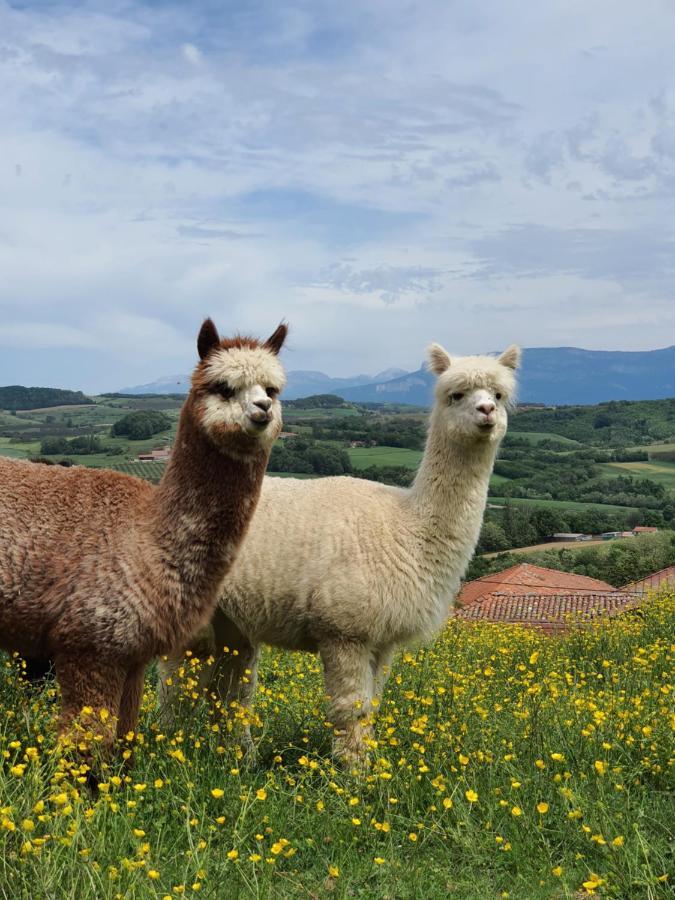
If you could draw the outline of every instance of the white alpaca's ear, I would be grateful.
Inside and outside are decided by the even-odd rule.
[[[428,349],[429,363],[431,369],[436,375],[440,375],[448,369],[451,364],[451,358],[442,346],[436,343],[432,343]]]
[[[515,370],[519,367],[521,359],[521,348],[514,344],[508,347],[498,358],[499,363],[511,369]]]

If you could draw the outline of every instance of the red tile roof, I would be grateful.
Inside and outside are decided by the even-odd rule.
[[[458,596],[457,601],[459,605],[467,605],[479,598],[499,592],[520,595],[527,593],[545,594],[610,592],[616,590],[613,586],[599,580],[580,575],[542,567],[526,563],[520,563],[497,573],[487,575],[465,584]]]
[[[548,633],[562,632],[570,623],[577,621],[588,621],[603,615],[612,616],[635,607],[641,600],[640,595],[612,590],[607,592],[572,594],[528,594],[494,593],[476,600],[470,604],[455,610],[454,615],[457,619],[470,622],[483,621],[502,624],[515,624],[539,628]]]
[[[654,533],[658,532],[658,528],[649,526],[635,526],[632,530],[633,532],[638,534],[643,533]]]
[[[625,585],[621,590],[643,593],[647,591],[656,589],[662,585],[675,581],[675,565],[671,565],[663,569],[651,574],[640,580]]]

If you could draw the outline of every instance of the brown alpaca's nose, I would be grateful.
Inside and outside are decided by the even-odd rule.
[[[477,410],[483,413],[488,417],[496,408],[494,403],[490,401],[491,402],[484,402],[477,406]]]

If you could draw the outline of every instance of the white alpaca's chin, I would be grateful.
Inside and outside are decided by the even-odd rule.
[[[479,440],[489,442],[499,441],[504,436],[505,428],[498,422],[476,422],[474,429],[474,435],[476,435]]]

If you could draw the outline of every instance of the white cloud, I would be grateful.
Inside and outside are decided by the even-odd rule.
[[[0,117],[0,317],[3,346],[18,348],[31,325],[42,346],[82,355],[81,385],[88,389],[131,383],[119,368],[133,365],[139,381],[190,367],[199,317],[213,312],[221,328],[267,332],[283,314],[292,321],[292,366],[326,368],[337,374],[419,362],[425,341],[439,337],[458,351],[494,348],[505,334],[531,344],[580,343],[601,348],[663,345],[674,340],[669,304],[673,272],[667,239],[675,189],[675,97],[671,59],[675,8],[666,0],[580,2],[553,0],[545,4],[432,0],[421,7],[397,0],[369,4],[306,2],[228,5],[227,15],[208,4],[55,4],[15,7],[0,0]],[[14,356],[0,357],[0,381],[13,381]]]

